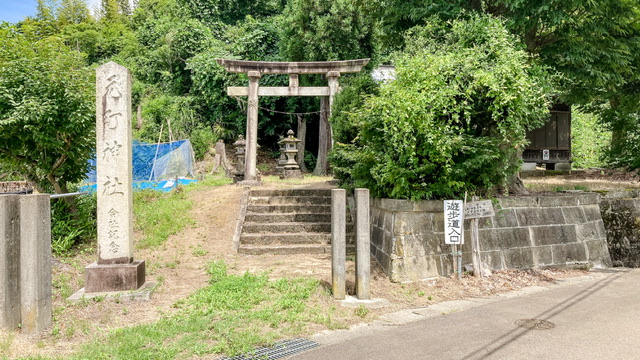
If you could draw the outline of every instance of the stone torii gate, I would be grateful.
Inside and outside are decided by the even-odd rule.
[[[244,180],[239,184],[250,185],[261,185],[256,176],[257,138],[259,96],[312,96],[329,97],[329,117],[334,97],[339,89],[338,79],[341,73],[357,73],[368,63],[369,59],[317,62],[272,62],[217,59],[218,63],[231,73],[246,73],[249,78],[249,87],[227,87],[228,96],[248,96],[246,135],[246,150]],[[263,74],[289,74],[289,87],[259,87],[259,80]],[[328,81],[328,87],[299,87],[299,74],[324,74]]]

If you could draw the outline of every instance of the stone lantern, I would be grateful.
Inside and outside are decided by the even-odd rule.
[[[233,145],[236,149],[236,167],[234,175],[234,182],[242,181],[244,179],[245,163],[245,159],[246,141],[242,135],[239,135],[237,141]]]
[[[294,133],[293,130],[289,130],[287,133],[288,136],[279,142],[281,149],[281,154],[284,153],[285,158],[279,160],[279,166],[283,167],[282,173],[280,177],[281,179],[288,178],[304,178],[301,172],[298,164],[296,161],[296,157],[298,153],[297,144],[302,141],[294,137]]]

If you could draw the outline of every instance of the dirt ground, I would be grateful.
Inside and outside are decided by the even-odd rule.
[[[599,191],[612,190],[635,189],[640,188],[640,177],[637,171],[631,172],[614,171],[601,169],[574,170],[570,174],[560,175],[551,173],[546,175],[542,172],[537,172],[537,176],[525,177],[523,180],[527,189],[537,192],[549,192],[559,190],[584,190]]]
[[[196,224],[171,237],[159,248],[136,251],[135,259],[145,259],[147,266],[147,281],[156,281],[159,285],[150,301],[127,302],[102,299],[82,301],[72,304],[65,299],[83,286],[84,267],[96,260],[94,249],[90,246],[73,258],[56,259],[54,265],[54,328],[49,332],[38,335],[23,335],[18,333],[0,332],[0,356],[21,357],[32,355],[62,355],[73,352],[80,345],[96,335],[119,327],[156,321],[164,315],[175,311],[173,304],[207,285],[208,278],[204,267],[213,260],[224,260],[232,272],[268,272],[270,278],[305,276],[315,277],[328,287],[331,279],[329,255],[240,255],[235,252],[232,240],[239,211],[242,188],[234,185],[229,185],[187,192],[193,201],[191,215]],[[372,309],[366,320],[371,321],[381,314],[408,308],[421,307],[447,300],[484,296],[529,286],[548,284],[560,278],[586,275],[582,270],[523,270],[494,272],[491,277],[483,279],[465,276],[462,281],[446,278],[442,278],[409,284],[392,284],[376,264],[372,263],[373,270],[371,287],[372,297],[388,299],[392,305],[379,309]],[[547,178],[525,178],[525,184],[542,184],[546,186],[574,186],[573,179]],[[278,182],[266,186],[283,187],[331,187],[326,178],[316,178],[312,184],[308,181],[283,183]],[[353,293],[354,261],[348,261],[348,292]],[[614,186],[640,188],[636,178],[615,182]],[[601,180],[612,187],[612,179],[588,179],[584,177],[575,184]],[[354,315],[346,323],[356,323],[364,320]]]

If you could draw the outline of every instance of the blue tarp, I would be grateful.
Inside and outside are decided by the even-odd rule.
[[[145,181],[133,181],[133,187],[134,191],[139,190],[150,189],[158,191],[168,192],[175,188],[175,180],[168,180],[166,181],[155,182]],[[87,185],[80,187],[79,191],[92,193],[96,192],[97,186],[94,182],[94,184]],[[197,182],[197,180],[189,179],[179,179],[178,184],[183,186]]]
[[[197,181],[195,180],[188,180],[181,177],[189,174],[193,175],[192,164],[193,166],[193,153],[189,139],[167,143],[155,144],[149,144],[134,140],[132,146],[132,152],[133,186],[134,190],[149,189],[161,191],[170,191],[175,185],[174,177],[179,177],[178,183],[181,185],[186,185]],[[92,170],[87,173],[86,185],[81,187],[81,191],[96,192],[96,159],[89,160]],[[167,179],[163,181],[151,181]]]
[[[182,145],[190,140],[181,140],[168,143],[154,144],[149,144],[134,140],[132,145],[133,165],[133,181],[148,181],[152,178],[151,174],[153,169],[154,159],[159,159],[171,152],[177,149]],[[96,160],[92,158],[89,162],[93,170],[87,173],[87,178],[86,182],[91,183],[96,183]]]

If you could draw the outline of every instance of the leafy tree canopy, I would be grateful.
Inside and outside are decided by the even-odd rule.
[[[366,58],[371,57],[374,52],[374,28],[364,12],[365,9],[359,1],[347,0],[290,0],[283,14],[282,52],[286,61],[325,61]]]
[[[412,199],[424,199],[459,196],[466,191],[478,193],[492,193],[506,185],[507,178],[517,172],[519,167],[518,153],[525,143],[525,130],[541,125],[548,114],[550,83],[542,69],[533,65],[525,51],[519,48],[517,40],[507,31],[502,21],[487,16],[473,15],[467,20],[457,20],[444,23],[434,20],[426,25],[412,29],[406,39],[406,50],[395,55],[397,77],[395,81],[381,85],[378,95],[369,95],[360,109],[335,109],[342,111],[351,111],[352,115],[332,119],[361,124],[353,143],[340,145],[332,155],[335,173],[346,186],[370,188],[373,196]],[[336,129],[349,129],[344,124],[334,123]]]
[[[71,50],[58,38],[48,37],[37,41],[17,32],[15,27],[0,28],[0,161],[36,184],[40,190],[48,191],[52,189],[57,193],[66,192],[68,183],[74,183],[83,179],[87,170],[87,162],[95,142],[95,118],[93,86],[91,71],[85,68],[84,60],[79,53]]]

